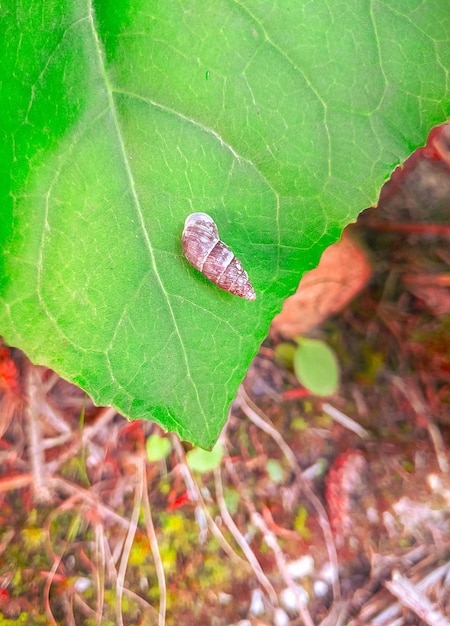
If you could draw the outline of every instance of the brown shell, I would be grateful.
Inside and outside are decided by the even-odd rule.
[[[182,243],[183,251],[189,263],[220,288],[231,293],[251,301],[256,299],[256,295],[247,275],[241,264],[229,247],[220,240],[217,227],[212,218],[207,214],[198,212],[190,214],[186,219],[182,237]]]

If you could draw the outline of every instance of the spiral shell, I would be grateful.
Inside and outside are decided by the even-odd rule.
[[[217,227],[212,218],[207,214],[198,212],[190,214],[186,219],[182,237],[182,243],[183,251],[189,263],[220,288],[231,293],[251,301],[256,299],[256,295],[247,275],[240,262],[228,246],[220,240]]]

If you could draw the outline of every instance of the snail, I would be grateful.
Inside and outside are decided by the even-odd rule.
[[[186,219],[182,236],[182,246],[185,257],[193,267],[200,271],[205,277],[222,289],[236,295],[251,301],[256,299],[256,295],[246,272],[239,261],[229,247],[220,240],[216,224],[210,216],[204,213],[198,212],[189,215]]]

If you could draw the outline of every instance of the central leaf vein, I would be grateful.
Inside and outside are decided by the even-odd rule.
[[[180,345],[182,357],[185,365],[187,376],[195,392],[198,405],[204,420],[206,431],[210,432],[209,425],[197,387],[191,373],[186,349],[168,293],[161,278],[157,265],[153,248],[145,222],[142,209],[136,189],[134,179],[126,153],[122,130],[121,130],[113,95],[113,90],[108,78],[105,65],[103,51],[94,22],[94,13],[92,5],[90,3],[90,25],[96,48],[100,69],[105,86],[114,126],[126,175],[129,181],[131,193],[153,270],[155,276],[165,300]]]

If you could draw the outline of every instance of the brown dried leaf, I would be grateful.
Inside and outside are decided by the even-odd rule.
[[[275,317],[272,323],[272,330],[286,337],[294,337],[316,326],[331,315],[339,311],[365,286],[371,275],[371,268],[366,255],[356,240],[349,235],[347,228],[343,234],[342,239],[325,250],[317,268],[305,274],[301,280],[296,293],[285,301],[281,313]]]

